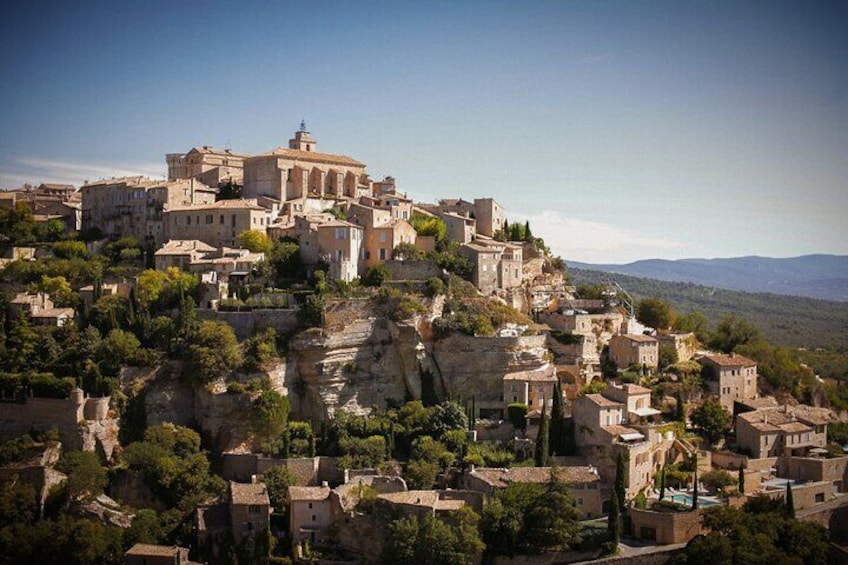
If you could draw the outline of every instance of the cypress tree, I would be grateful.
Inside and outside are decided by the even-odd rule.
[[[682,390],[678,387],[677,394],[676,416],[678,421],[685,422],[686,417],[685,408],[685,403],[684,403]]]
[[[529,221],[528,219],[525,223],[524,230],[524,241],[529,242],[533,241],[533,238],[530,227]]]
[[[745,476],[744,469],[740,463],[738,475],[738,489],[739,493],[744,494],[745,488]]]
[[[534,458],[536,467],[544,467],[548,465],[549,443],[549,425],[544,398],[542,398],[542,409],[540,426],[536,441]]]
[[[506,220],[505,218],[504,223],[502,229],[502,233],[505,241],[510,239],[510,229],[507,218]]]
[[[660,471],[660,482],[659,499],[661,502],[664,498],[665,490],[665,467],[663,466]]]
[[[471,401],[471,414],[469,420],[469,428],[472,432],[475,428],[476,424],[477,411],[476,406],[476,396],[473,395]]]
[[[695,453],[693,457],[694,459],[694,468],[693,485],[692,508],[695,511],[698,507],[698,464],[697,453]]]
[[[620,540],[621,530],[620,508],[617,495],[614,493],[610,500],[610,512],[608,516],[608,538],[613,551],[614,552]]]
[[[616,462],[616,473],[614,483],[614,492],[618,505],[619,509],[623,508],[625,503],[625,479],[626,471],[625,462],[621,451],[618,450]]]
[[[565,425],[561,386],[558,378],[554,383],[550,430],[550,442],[549,451],[551,455],[563,455],[565,452],[564,446],[565,440]]]
[[[795,515],[794,498],[791,486],[791,482],[787,481],[786,486],[786,501],[785,499],[786,506],[785,508],[787,517],[795,519]]]

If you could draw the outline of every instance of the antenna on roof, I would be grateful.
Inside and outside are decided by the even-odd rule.
[[[306,125],[305,120],[302,119],[300,126],[300,132],[306,132]]]
[[[225,149],[227,150],[231,150],[232,149],[231,144],[231,140],[228,138],[226,141],[225,145]]]

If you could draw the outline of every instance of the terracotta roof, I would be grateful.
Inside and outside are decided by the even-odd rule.
[[[289,501],[319,501],[327,499],[331,491],[330,487],[308,487],[290,486],[288,489],[288,497]]]
[[[799,421],[795,421],[780,425],[780,427],[784,432],[791,433],[796,433],[810,431],[811,427],[808,425]]]
[[[262,483],[250,484],[230,482],[231,499],[234,504],[249,505],[266,505],[270,504],[268,493],[266,486]]]
[[[744,406],[752,408],[756,410],[767,408],[773,408],[778,407],[778,402],[774,397],[769,396],[753,399],[745,399],[735,400],[739,403]]]
[[[534,371],[527,371],[504,374],[503,380],[512,381],[550,382],[555,382],[557,379],[556,375],[549,370],[538,370]]]
[[[641,385],[631,383],[627,383],[620,387],[623,391],[630,395],[631,394],[649,394],[653,391],[645,387],[639,386]]]
[[[174,546],[157,545],[149,544],[137,543],[128,550],[125,555],[132,556],[158,556],[175,557],[178,553],[178,548]]]
[[[644,343],[656,343],[657,341],[656,337],[640,334],[627,334],[613,337],[620,338],[625,338],[635,342]]]
[[[210,252],[215,251],[217,248],[199,240],[169,240],[160,249],[155,252],[155,255],[180,255],[191,251]]]
[[[624,407],[621,403],[608,399],[600,394],[586,394],[585,397],[586,398],[595,404],[602,407]]]
[[[261,157],[276,156],[295,160],[299,160],[356,167],[365,167],[365,164],[345,155],[332,154],[292,149],[280,147],[260,156]]]
[[[223,200],[210,204],[179,206],[167,209],[166,212],[181,211],[209,211],[227,209],[240,209],[263,210],[265,209],[258,205],[254,199],[238,199],[234,200]]]
[[[607,431],[611,434],[616,436],[620,436],[628,434],[639,434],[643,435],[639,431],[629,427],[620,425],[610,425],[608,426],[603,426],[603,429]]]
[[[396,504],[418,505],[420,506],[435,507],[439,497],[439,493],[434,490],[412,490],[410,491],[380,494],[378,498],[383,499],[391,503]]]
[[[698,360],[706,360],[721,367],[746,367],[757,366],[756,362],[746,357],[732,353],[730,354],[713,354],[705,356]]]
[[[479,478],[494,488],[506,488],[509,483],[521,483],[544,484],[551,480],[551,467],[516,467],[507,469],[503,468],[479,468],[471,472],[471,476]],[[555,467],[557,479],[567,484],[597,482],[600,478],[595,468],[587,465]]]

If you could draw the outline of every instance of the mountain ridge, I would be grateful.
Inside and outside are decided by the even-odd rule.
[[[693,258],[673,260],[661,259],[646,259],[624,264],[596,264],[565,260],[570,267],[587,270],[592,270],[672,282],[685,282],[731,290],[756,293],[761,292],[842,302],[848,302],[848,255],[811,254],[787,258],[773,258],[754,255],[738,257],[709,259]]]

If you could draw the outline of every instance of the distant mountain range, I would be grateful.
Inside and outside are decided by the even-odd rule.
[[[750,292],[762,292],[848,302],[848,256],[815,254],[791,258],[772,258],[753,256],[732,258],[667,260],[659,259],[643,260],[621,265],[609,264],[592,264],[566,260],[569,267],[616,273],[665,281],[696,283],[703,286]]]

